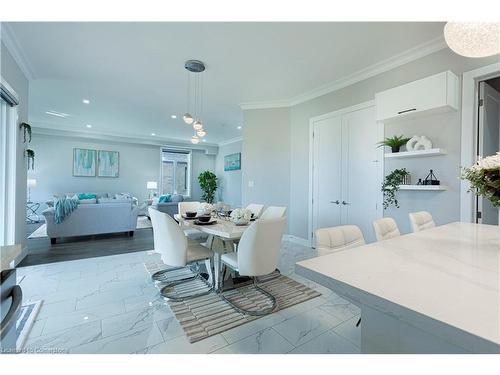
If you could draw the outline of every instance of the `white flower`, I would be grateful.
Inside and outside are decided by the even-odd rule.
[[[482,159],[478,161],[476,165],[472,167],[474,170],[483,169],[487,170],[500,168],[500,152],[497,152],[496,155],[489,156]]]
[[[205,215],[209,214],[213,211],[213,207],[211,204],[207,203],[203,202],[205,203],[201,203],[197,211],[199,215]]]
[[[241,208],[234,209],[231,213],[230,217],[233,222],[237,223],[242,222],[246,222],[250,221],[251,217],[252,214],[250,210],[245,209]]]

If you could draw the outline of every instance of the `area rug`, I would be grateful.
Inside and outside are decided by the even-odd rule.
[[[42,302],[41,300],[38,301],[30,302],[24,305],[22,305],[19,317],[16,323],[16,331],[18,337],[16,343],[16,347],[18,351],[22,350],[23,348],[29,333],[35,321],[37,315],[41,306]]]
[[[40,238],[47,237],[46,224],[43,224],[38,228],[29,236],[28,235],[28,239]],[[151,221],[145,216],[138,216],[136,229],[144,229],[151,228],[152,226]]]
[[[180,302],[166,301],[181,325],[188,339],[192,343],[260,318],[255,316],[246,315],[237,311],[213,291],[209,294]],[[276,278],[262,279],[259,286],[269,292],[276,298],[277,304],[275,312],[320,296],[320,293],[286,276],[281,275]],[[255,310],[267,307],[271,301],[262,294],[256,291],[251,284],[224,292],[224,296],[238,306],[250,310]],[[166,267],[161,262],[157,263],[145,263],[146,270],[151,274]],[[162,283],[157,283],[158,290],[162,288]],[[203,286],[194,284],[194,288]]]

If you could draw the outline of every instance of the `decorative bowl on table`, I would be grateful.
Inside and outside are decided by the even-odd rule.
[[[195,218],[197,216],[197,212],[195,211],[186,211],[185,214],[186,217],[189,218]]]
[[[244,225],[248,224],[251,218],[251,211],[250,211],[246,209],[239,208],[234,210],[230,213],[230,218],[232,222],[236,225]]]
[[[208,223],[211,219],[212,218],[211,215],[200,215],[202,216],[198,216],[198,221],[204,223]]]

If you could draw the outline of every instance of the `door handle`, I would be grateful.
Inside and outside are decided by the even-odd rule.
[[[12,326],[15,326],[18,311],[20,310],[22,303],[22,291],[20,286],[16,285],[12,288],[11,296],[12,298],[12,304],[7,314],[3,320],[0,324],[0,339],[3,339]]]
[[[342,205],[348,205],[351,204],[345,201],[342,201]]]
[[[337,201],[332,201],[329,203],[333,203],[338,205],[339,204],[340,204],[339,200],[335,200]]]

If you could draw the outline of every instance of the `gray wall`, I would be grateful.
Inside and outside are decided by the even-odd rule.
[[[75,137],[65,137],[40,134],[34,134],[32,144],[36,155],[35,170],[29,172],[29,178],[37,178],[37,187],[32,190],[32,200],[43,202],[52,197],[53,193],[68,192],[130,192],[142,202],[148,195],[146,187],[147,181],[160,181],[160,147],[153,145],[145,145],[84,139]],[[120,166],[118,178],[83,177],[72,177],[72,168],[73,148],[102,149],[120,152]],[[201,194],[197,178],[200,172],[207,169],[215,171],[215,155],[207,155],[201,150],[193,150],[192,157],[192,199],[199,199]]]
[[[28,110],[29,82],[20,69],[3,43],[1,43],[0,64],[1,75],[16,92],[18,94],[20,101],[18,108],[18,123],[24,122],[28,122]],[[26,180],[27,178],[26,165],[24,157],[24,145],[20,137],[16,163],[16,203],[15,242],[26,247]]]
[[[278,160],[280,170],[290,170],[289,177],[273,173],[263,173],[262,185],[255,189],[252,198],[257,200],[267,192],[272,191],[273,198],[279,195],[283,202],[287,197],[289,228],[290,234],[307,239],[308,220],[309,146],[309,118],[374,99],[375,93],[443,71],[450,70],[457,74],[496,62],[498,58],[475,59],[458,56],[449,49],[445,49],[342,89],[286,109],[244,110],[245,135],[244,148],[246,162],[245,167],[243,192],[248,191],[246,172],[265,170],[266,163],[261,156],[253,161],[250,155],[258,154],[258,150],[262,150],[262,145],[279,149],[283,155],[288,152],[290,158],[283,157]],[[437,145],[450,149],[451,155],[442,157],[444,161],[438,161],[436,169],[448,168],[451,173],[457,170],[459,161],[460,133],[460,117],[458,112],[445,120],[448,125],[442,134],[440,130],[428,132],[424,123],[419,133],[427,133],[431,138],[435,136]],[[442,180],[453,187],[449,192],[431,193],[437,195],[436,200],[440,200],[437,220],[442,223],[459,219],[459,197],[452,176],[441,174]],[[407,212],[416,208],[404,206],[397,213],[390,211],[386,215],[394,215],[406,230]],[[415,202],[421,202],[430,197],[429,193],[425,196],[413,193],[404,193],[413,195]],[[421,166],[412,166],[418,174],[428,167],[424,160]],[[289,192],[279,188],[284,182],[289,182]],[[403,128],[395,132],[413,131],[411,123],[407,129]],[[446,138],[445,134],[452,135]],[[436,123],[435,127],[442,124]]]
[[[245,206],[250,203],[263,204],[267,206],[273,205],[289,207],[290,199],[290,111],[287,107],[271,109],[249,110],[243,112],[244,122],[242,156],[243,173],[242,190],[242,205]],[[253,180],[254,187],[248,186]]]
[[[232,207],[241,207],[242,201],[242,170],[224,171],[224,156],[231,154],[242,152],[243,141],[239,141],[221,146],[220,145],[216,159],[216,174],[218,178],[218,182],[219,186],[217,194],[217,199],[228,204]],[[244,168],[244,164],[242,162],[242,168]]]

